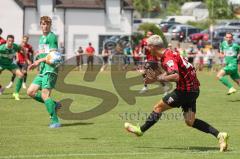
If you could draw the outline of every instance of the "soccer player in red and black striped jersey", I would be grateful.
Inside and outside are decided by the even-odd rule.
[[[159,68],[158,67],[158,56],[152,53],[149,49],[147,44],[147,40],[153,33],[149,31],[148,30],[146,37],[147,38],[144,38],[141,42],[141,50],[142,50],[141,52],[145,55],[145,59],[144,70],[149,69]],[[166,95],[168,93],[166,92],[170,89],[169,88],[166,83],[162,82],[160,82],[161,86],[163,87],[163,91],[164,91]],[[147,83],[144,82],[144,87],[140,90],[139,94],[140,92],[141,94],[146,92],[147,90],[148,92],[148,87]],[[147,77],[146,76],[145,72],[143,75],[143,78]]]
[[[7,43],[6,42],[6,40],[5,39],[1,37],[2,31],[3,33],[2,28],[0,28],[0,45]],[[3,93],[4,89],[4,88],[0,83],[0,95]],[[1,75],[1,70],[0,73]]]
[[[149,116],[145,123],[141,126],[135,126],[129,123],[125,123],[125,127],[128,131],[137,135],[137,136],[141,136],[160,119],[162,112],[173,108],[177,108],[181,107],[184,113],[185,123],[189,126],[195,128],[200,131],[211,134],[219,140],[220,147],[220,151],[224,151],[227,150],[227,144],[228,134],[225,132],[220,132],[212,126],[206,122],[202,120],[195,118],[196,110],[196,101],[199,95],[199,88],[200,84],[197,78],[196,72],[193,66],[178,54],[173,52],[169,49],[164,50],[163,46],[163,42],[160,36],[156,35],[152,35],[148,40],[148,45],[151,51],[158,52],[161,60],[161,64],[163,68],[166,72],[157,76],[153,73],[151,73],[147,76],[153,76],[150,78],[146,78],[146,83],[150,83],[149,79],[155,79],[155,81],[166,82],[176,82],[177,86],[175,90],[165,96],[154,106],[153,111]]]

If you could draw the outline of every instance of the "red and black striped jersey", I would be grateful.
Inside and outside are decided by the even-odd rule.
[[[200,83],[197,77],[195,69],[187,60],[182,57],[177,53],[169,49],[166,49],[163,53],[162,57],[161,58],[161,64],[164,70],[169,74],[171,74],[177,72],[179,75],[179,79],[177,82],[177,87],[176,89],[180,91],[185,91],[189,92],[197,90],[199,90]]]

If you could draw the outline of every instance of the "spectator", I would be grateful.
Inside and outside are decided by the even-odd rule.
[[[203,47],[203,41],[201,40],[199,40],[197,44],[197,48],[200,49],[204,48]]]
[[[125,71],[130,63],[130,58],[133,54],[132,48],[131,47],[129,43],[124,49],[123,51],[124,53],[123,58],[124,62],[124,66],[123,68]]]
[[[204,54],[203,49],[198,49],[196,56],[196,70],[202,71],[204,66]]]
[[[111,51],[105,47],[102,51],[103,63],[103,67],[102,65],[101,72],[102,72],[106,70],[108,64],[109,56],[111,55]]]
[[[93,66],[94,58],[95,50],[92,46],[92,43],[89,42],[89,46],[87,47],[85,51],[87,55],[87,62],[88,68],[89,70],[89,64],[90,66],[90,70],[92,71],[93,70]]]
[[[187,49],[186,53],[188,54],[188,62],[192,64],[193,65],[194,60],[196,53],[195,49],[194,49],[193,45],[189,45],[191,46]]]
[[[212,71],[213,61],[214,55],[214,53],[211,47],[210,49],[208,49],[206,56],[207,56],[208,64],[208,71]]]
[[[133,52],[133,58],[134,64],[136,69],[139,69],[139,67],[141,64],[141,58],[139,54],[140,46],[136,46]]]
[[[83,65],[83,54],[84,52],[81,46],[80,45],[76,53],[76,61],[78,69],[79,70],[81,70]]]
[[[175,52],[177,52],[183,57],[186,59],[187,59],[188,55],[186,51],[187,50],[185,50],[181,48],[181,44],[179,43],[177,43],[177,47],[175,48]]]
[[[7,43],[6,42],[6,40],[5,39],[1,37],[2,32],[3,32],[2,28],[0,28],[0,45],[3,44]]]

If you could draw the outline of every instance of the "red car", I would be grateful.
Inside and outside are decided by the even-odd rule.
[[[192,43],[196,44],[196,42],[197,44],[199,40],[208,41],[209,39],[209,30],[205,30],[199,33],[196,33],[192,34],[189,36]]]

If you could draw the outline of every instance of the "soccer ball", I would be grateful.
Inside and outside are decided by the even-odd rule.
[[[62,57],[61,53],[60,53],[56,51],[51,51],[46,57],[46,63],[49,64],[58,64],[62,62]]]

